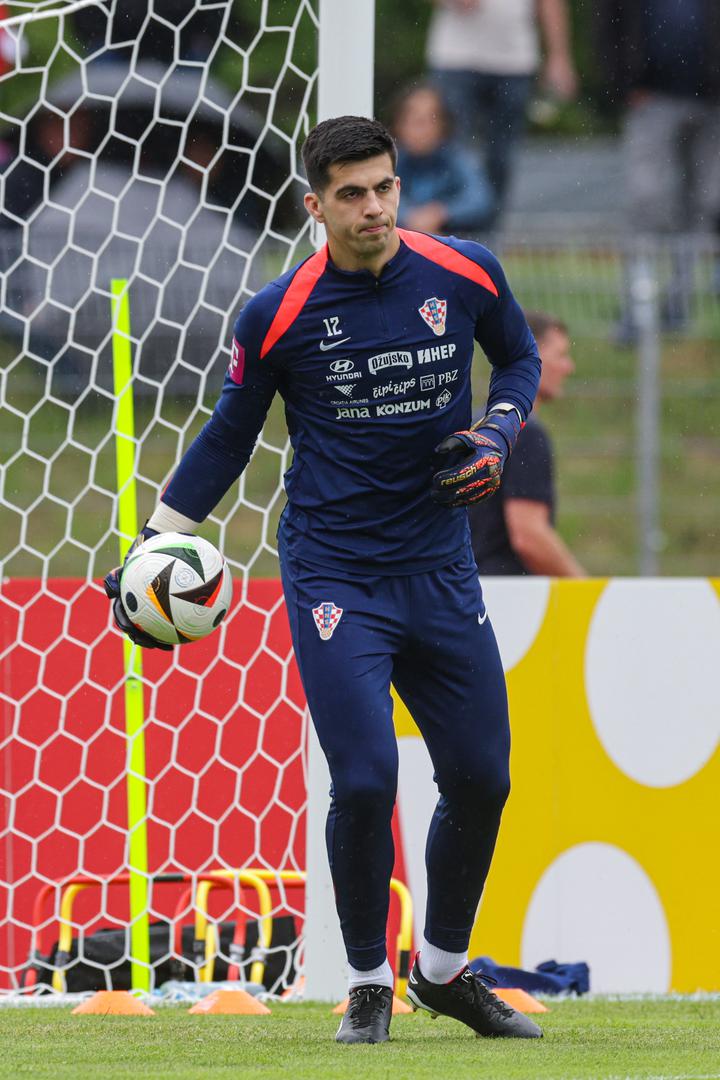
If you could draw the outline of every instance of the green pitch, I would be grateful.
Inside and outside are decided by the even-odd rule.
[[[0,1013],[0,1077],[32,1076],[34,1080],[74,1080],[78,1077],[122,1080],[213,1080],[226,1077],[241,1080],[459,1080],[702,1080],[720,1077],[720,1000],[668,999],[655,1000],[572,1000],[550,1003],[551,1011],[541,1019],[547,1036],[541,1041],[480,1040],[456,1023],[419,1014],[394,1018],[392,1043],[378,1046],[340,1047],[332,1039],[338,1022],[326,1005],[274,1005],[271,1017],[221,1017],[191,1016],[181,1007],[160,1008],[154,1018],[74,1017],[68,1009],[3,1009]]]

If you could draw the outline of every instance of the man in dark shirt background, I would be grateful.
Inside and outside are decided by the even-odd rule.
[[[469,515],[474,553],[480,575],[510,575],[529,574],[569,577],[584,576],[584,571],[554,528],[555,496],[553,450],[547,430],[536,416],[543,403],[551,401],[562,394],[565,380],[574,370],[567,328],[560,320],[541,312],[526,313],[527,321],[535,337],[542,362],[542,372],[534,410],[520,434],[512,456],[505,465],[500,489],[494,497],[469,507]]]

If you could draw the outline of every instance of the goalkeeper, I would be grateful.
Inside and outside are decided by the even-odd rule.
[[[496,258],[478,243],[397,229],[400,190],[394,141],[380,122],[347,116],[321,122],[308,136],[302,151],[310,188],[305,208],[326,229],[328,245],[267,286],[248,302],[236,322],[229,371],[212,417],[187,451],[145,529],[194,532],[245,468],[275,393],[282,395],[295,459],[284,480],[288,501],[279,526],[281,573],[296,656],[310,711],[332,775],[332,795],[326,837],[339,917],[348,957],[350,1003],[336,1037],[342,1043],[380,1042],[388,1039],[393,980],[385,945],[393,851],[391,820],[396,794],[398,756],[392,718],[391,681],[419,726],[433,762],[439,795],[427,842],[428,899],[423,940],[410,975],[408,995],[416,1007],[454,1017],[484,1036],[538,1037],[541,1029],[498,999],[466,965],[469,940],[509,787],[509,728],[504,674],[472,557],[466,505],[492,496],[536,394],[541,365],[534,340]],[[471,430],[471,368],[476,340],[492,366],[486,414]],[[154,644],[131,625],[118,597],[118,571],[106,579],[119,626],[142,645]]]

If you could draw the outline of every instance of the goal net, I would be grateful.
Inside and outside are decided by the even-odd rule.
[[[277,993],[297,985],[302,966],[305,859],[305,708],[277,578],[274,535],[288,460],[282,417],[274,405],[248,472],[219,505],[202,530],[227,555],[235,577],[234,609],[217,635],[171,654],[148,653],[129,671],[99,582],[119,559],[120,507],[136,506],[140,524],[150,512],[184,450],[211,413],[227,362],[232,323],[247,297],[310,250],[297,159],[316,89],[318,13],[312,0],[108,0],[1,4],[0,127],[0,735],[2,742],[0,841],[0,989],[11,994],[134,986],[148,989],[173,980],[244,979]],[[120,423],[116,357],[130,344],[134,416]],[[130,327],[120,323],[112,289],[125,301]],[[130,448],[131,468],[125,475],[117,459]]]

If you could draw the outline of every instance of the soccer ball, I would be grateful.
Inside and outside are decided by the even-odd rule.
[[[131,621],[140,629],[158,641],[170,644],[183,644],[204,638],[217,628],[227,613],[232,597],[232,578],[224,558],[212,544],[201,537],[165,531],[145,541],[133,551],[123,568],[121,579],[121,602]]]

